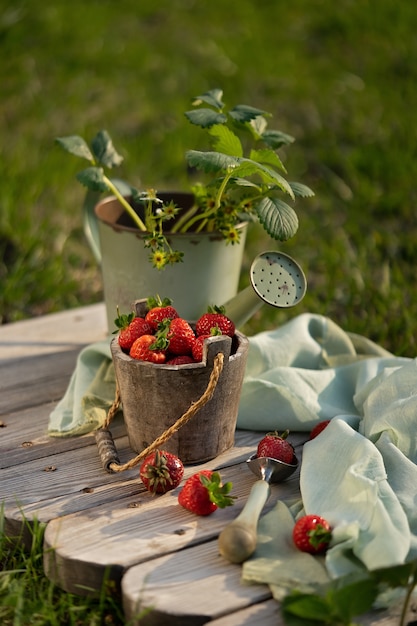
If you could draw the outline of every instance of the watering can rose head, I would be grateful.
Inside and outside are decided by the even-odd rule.
[[[145,244],[150,250],[150,261],[159,269],[182,260],[182,252],[173,249],[167,238],[168,234],[189,232],[219,232],[227,243],[233,244],[239,241],[238,225],[244,221],[259,221],[271,238],[284,241],[294,236],[298,229],[298,218],[294,209],[286,200],[294,202],[296,197],[310,197],[314,195],[311,189],[302,183],[288,181],[286,168],[278,154],[279,148],[290,145],[295,139],[282,131],[268,129],[269,112],[245,105],[237,105],[230,109],[222,102],[223,92],[219,89],[213,89],[194,99],[193,109],[184,113],[187,119],[207,132],[211,149],[207,151],[188,150],[185,155],[188,166],[202,172],[208,179],[191,187],[195,201],[191,208],[183,209],[172,203],[163,203],[154,190],[140,191],[129,185],[130,199],[119,190],[117,183],[104,172],[120,165],[123,159],[115,149],[110,135],[104,130],[97,133],[90,145],[79,135],[60,137],[55,140],[67,151],[90,162],[90,166],[77,174],[77,179],[91,191],[110,193],[117,197],[139,230],[146,233]],[[133,207],[137,202],[144,208],[140,217]]]

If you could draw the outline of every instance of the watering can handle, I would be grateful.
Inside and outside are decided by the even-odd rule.
[[[101,253],[98,224],[98,219],[95,213],[95,207],[101,197],[101,193],[97,191],[87,190],[82,209],[83,213],[83,227],[86,238],[96,261],[100,264],[101,262]],[[117,179],[111,179],[113,183],[124,196],[127,196],[131,195],[131,188],[123,180]]]

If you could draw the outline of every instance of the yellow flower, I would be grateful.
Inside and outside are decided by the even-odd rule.
[[[165,266],[167,262],[167,257],[166,253],[162,250],[158,249],[151,254],[150,258],[153,265],[156,269],[163,269]]]
[[[226,243],[229,243],[234,244],[239,242],[240,236],[239,231],[235,228],[232,227],[224,233],[225,239],[226,239]]]

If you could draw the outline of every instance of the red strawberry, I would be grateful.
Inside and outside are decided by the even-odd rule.
[[[267,433],[260,441],[257,448],[257,457],[269,457],[289,464],[293,463],[294,455],[294,449],[290,442],[286,440],[289,433],[288,429],[279,435],[277,431]]]
[[[211,329],[217,327],[222,335],[227,335],[231,337],[235,334],[235,325],[232,320],[225,315],[225,307],[212,306],[214,307],[208,307],[208,312],[202,315],[198,320],[196,324],[196,334],[197,336],[211,333]]]
[[[293,540],[295,545],[299,550],[313,554],[317,554],[326,551],[330,542],[332,536],[330,524],[323,518],[317,515],[309,514],[298,519],[293,529]]]
[[[158,325],[166,319],[173,319],[179,317],[178,313],[172,305],[172,300],[168,298],[161,299],[158,295],[154,298],[148,298],[147,303],[148,311],[145,316],[146,321],[150,323],[154,330],[158,330]]]
[[[203,334],[196,337],[192,350],[192,355],[195,361],[198,362],[202,361],[203,357],[203,348],[205,339],[209,338],[213,336],[218,336],[222,334],[218,328],[213,328],[210,334]]]
[[[323,420],[314,426],[310,433],[309,439],[311,440],[313,439],[321,433],[326,427],[329,424],[330,420]]]
[[[139,472],[141,479],[147,490],[153,493],[164,493],[177,487],[181,481],[184,473],[184,467],[182,461],[175,455],[169,452],[156,450],[148,455],[141,464]]]
[[[115,325],[117,326],[117,330],[112,333],[114,334],[118,333],[118,342],[120,346],[125,352],[129,352],[131,346],[138,337],[144,334],[151,334],[153,330],[149,323],[142,317],[135,317],[135,315],[132,311],[129,315],[124,314],[120,314],[118,307],[117,310],[117,317],[115,320]]]
[[[195,363],[194,359],[190,356],[186,355],[180,355],[182,356],[177,356],[170,358],[166,361],[166,365],[179,365]]]
[[[203,516],[209,515],[214,512],[217,508],[224,508],[234,503],[234,497],[228,495],[232,487],[232,483],[228,482],[222,485],[219,472],[208,470],[201,470],[187,479],[179,494],[178,499],[180,505],[193,513]]]
[[[167,335],[169,352],[175,355],[191,355],[193,346],[195,341],[195,334],[192,328],[188,322],[182,318],[178,317],[171,320],[169,324]]]
[[[139,360],[149,361],[158,364],[162,364],[166,362],[166,350],[158,348],[157,338],[153,335],[143,335],[134,341],[129,353],[132,358]]]

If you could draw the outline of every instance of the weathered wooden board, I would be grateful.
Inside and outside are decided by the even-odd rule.
[[[264,626],[275,626],[284,624],[279,608],[279,604],[274,600],[263,604],[272,596],[268,585],[244,583],[241,579],[241,566],[229,563],[219,556],[216,539],[208,542],[131,567],[122,578],[122,593],[124,612],[130,624],[139,626],[180,626],[184,624],[196,626],[209,622],[217,626],[237,626],[260,623]],[[389,610],[368,613],[357,621],[364,626],[393,626],[399,623],[401,603]],[[146,609],[152,609],[148,615],[137,617]],[[410,620],[413,611],[410,607]]]
[[[29,357],[20,361],[13,361],[9,364],[0,363],[0,416],[11,412],[39,405],[48,402],[59,401],[67,388],[70,376],[74,369],[79,350],[70,350],[54,355],[43,355],[39,357]]]
[[[20,359],[35,356],[73,350],[105,338],[107,334],[107,322],[104,302],[90,306],[82,307],[18,322],[11,324],[0,325],[0,363],[14,359]]]
[[[132,568],[124,576],[122,582],[123,605],[126,618],[139,625],[139,620],[135,619],[141,609],[153,609],[147,619],[141,620],[140,624],[164,625],[203,624],[215,618],[266,600],[272,596],[267,585],[240,585],[241,566],[228,563],[218,554],[217,541],[213,540],[174,554],[169,554]]]
[[[201,468],[220,468],[223,479],[233,481],[233,494],[238,497],[233,507],[217,511],[210,518],[197,517],[179,506],[177,498],[180,487],[159,497],[153,497],[147,493],[142,494],[137,508],[130,508],[131,500],[122,499],[94,508],[93,515],[88,511],[50,521],[45,534],[46,571],[49,577],[66,590],[74,592],[80,583],[100,590],[104,568],[109,568],[113,580],[117,580],[119,573],[134,565],[217,537],[225,525],[236,517],[246,502],[250,489],[257,479],[248,469],[245,460],[253,451],[253,442],[259,438],[252,432],[252,442],[249,446],[237,447],[221,455],[213,462],[186,468],[185,477]],[[265,511],[271,507],[279,497],[287,501],[298,498],[298,473],[281,485],[273,485]]]
[[[56,403],[50,403],[33,408],[25,409],[1,417],[2,426],[0,430],[0,469],[13,466],[43,458],[47,458],[69,450],[73,450],[83,447],[93,446],[91,454],[96,455],[94,434],[90,434],[74,437],[57,437],[51,438],[47,433],[47,426],[50,413],[54,407]],[[111,425],[111,429],[114,439],[126,434],[123,418],[118,416]]]

